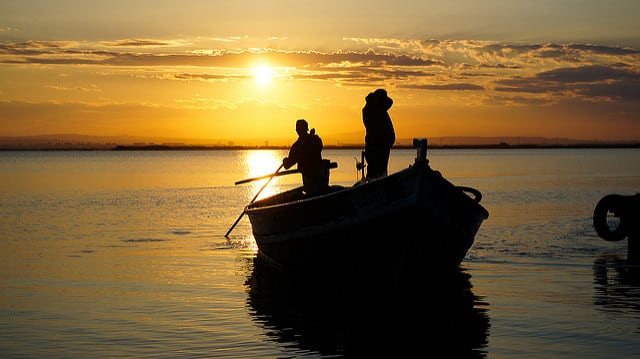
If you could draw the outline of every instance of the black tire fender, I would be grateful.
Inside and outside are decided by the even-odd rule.
[[[616,212],[623,204],[625,199],[622,195],[611,194],[603,197],[597,204],[594,210],[593,219],[593,225],[598,235],[602,238],[608,241],[619,241],[623,239],[628,235],[625,225],[621,218],[620,224],[616,228],[612,230],[607,223],[607,214],[610,212]]]

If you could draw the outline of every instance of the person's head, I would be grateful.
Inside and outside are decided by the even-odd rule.
[[[308,131],[308,124],[306,120],[302,119],[298,119],[296,122],[296,132],[300,135],[306,134]]]
[[[386,90],[380,88],[369,94],[366,98],[366,102],[378,108],[383,108],[381,109],[387,110],[393,105],[393,101],[387,94]]]

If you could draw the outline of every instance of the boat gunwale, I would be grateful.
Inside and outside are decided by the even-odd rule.
[[[260,202],[261,202],[278,197],[283,196],[288,193],[300,190],[303,188],[302,186],[296,187],[287,191],[279,193],[269,197],[264,198],[249,205],[244,209],[246,214],[252,213],[280,208],[281,207],[292,206],[298,204],[306,203],[327,198],[344,193],[346,191],[356,190],[364,187],[402,175],[412,170],[415,170],[415,166],[411,165],[408,167],[384,177],[376,178],[362,183],[358,182],[350,186],[341,188],[331,192],[307,198],[298,199],[286,202],[260,206]]]

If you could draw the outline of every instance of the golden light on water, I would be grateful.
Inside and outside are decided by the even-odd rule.
[[[280,155],[276,151],[266,150],[258,150],[254,151],[248,151],[246,159],[247,169],[247,178],[251,178],[274,173],[278,168],[282,162]],[[278,177],[273,178],[267,186],[267,187],[263,189],[258,198],[259,199],[267,197],[279,192]],[[261,180],[252,182],[249,193],[248,193],[251,199],[265,184],[268,179]]]

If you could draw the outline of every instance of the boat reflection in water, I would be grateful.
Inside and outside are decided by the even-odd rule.
[[[640,264],[635,263],[631,263],[627,260],[616,255],[600,255],[594,262],[593,268],[595,293],[593,302],[605,311],[619,312],[621,308],[632,311],[636,313],[640,313]]]
[[[274,342],[283,343],[297,354],[319,354],[331,356],[380,357],[420,357],[438,355],[449,357],[484,357],[489,330],[488,305],[473,294],[469,274],[463,270],[454,270],[427,278],[423,275],[399,280],[397,276],[380,273],[368,276],[344,274],[337,276],[302,274],[280,271],[257,256],[254,260],[254,267],[246,282],[249,294],[247,301],[255,322],[261,325]]]

